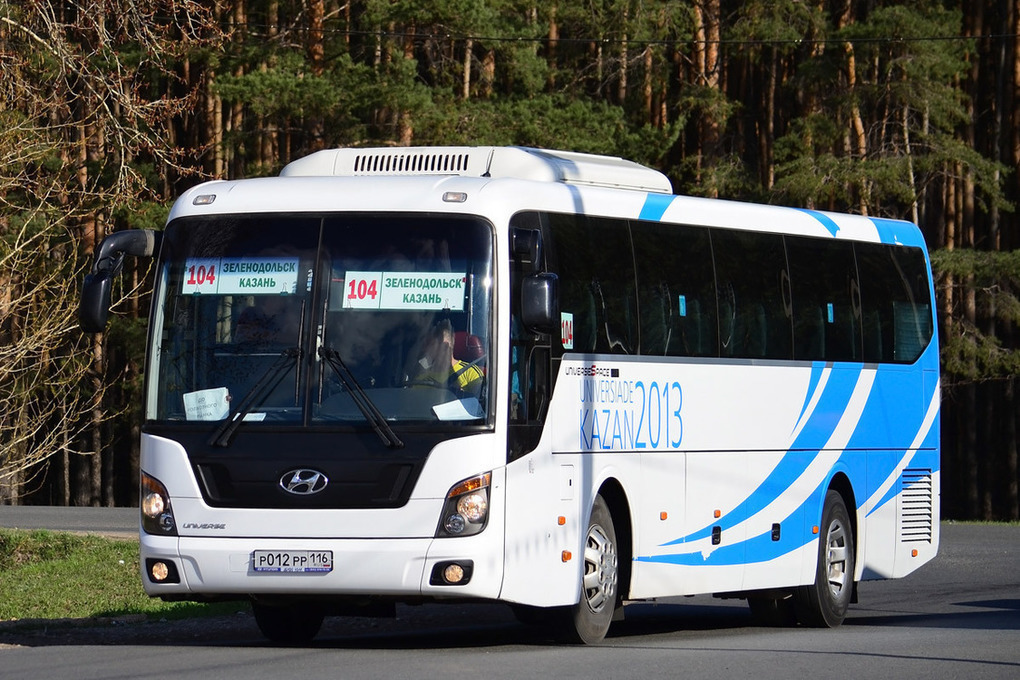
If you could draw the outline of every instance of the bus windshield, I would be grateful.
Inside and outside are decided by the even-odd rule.
[[[158,270],[146,420],[198,424],[211,429],[228,422],[236,427],[301,425],[388,429],[404,423],[450,427],[488,423],[492,285],[492,227],[480,219],[454,216],[337,215],[183,217],[167,226]]]

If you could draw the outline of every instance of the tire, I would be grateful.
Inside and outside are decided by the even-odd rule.
[[[752,619],[756,625],[770,627],[785,627],[794,626],[797,622],[793,596],[787,596],[782,598],[768,597],[748,597],[748,604],[750,608]]]
[[[824,628],[837,627],[843,622],[852,596],[855,567],[855,549],[852,525],[844,500],[838,492],[829,489],[823,509],[815,580],[812,585],[799,587],[794,594],[794,602],[798,621],[805,626]]]
[[[602,641],[608,630],[619,602],[619,554],[615,530],[612,517],[602,496],[596,496],[586,534],[583,558],[583,572],[580,601],[569,610],[576,641],[586,644],[594,644]]]
[[[258,627],[264,636],[272,642],[286,644],[301,644],[309,642],[318,634],[324,619],[324,613],[321,608],[309,603],[274,606],[257,602],[252,602],[253,613]]]

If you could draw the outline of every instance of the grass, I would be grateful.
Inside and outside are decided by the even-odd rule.
[[[59,532],[0,529],[0,621],[31,619],[83,619],[142,615],[158,619],[174,619],[229,614],[245,608],[245,604],[233,602],[212,604],[169,603],[147,597],[141,586],[137,540],[118,540],[92,535],[78,535]]]

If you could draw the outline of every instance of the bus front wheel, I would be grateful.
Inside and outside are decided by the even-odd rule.
[[[855,567],[855,550],[853,532],[849,514],[842,496],[837,491],[828,490],[823,510],[815,579],[814,584],[799,587],[794,594],[794,602],[798,621],[803,625],[815,627],[838,627],[844,619],[852,596]]]
[[[619,580],[618,549],[613,519],[603,498],[600,494],[595,500],[588,525],[584,549],[582,584],[580,601],[570,610],[576,640],[586,644],[598,643],[603,640],[608,630],[618,603]]]

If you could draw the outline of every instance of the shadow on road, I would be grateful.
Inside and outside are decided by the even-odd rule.
[[[422,650],[555,645],[560,643],[553,630],[518,623],[508,607],[501,605],[431,605],[399,606],[397,619],[375,619],[355,617],[328,617],[321,632],[309,648]],[[0,623],[0,645],[39,647],[60,645],[165,646],[237,646],[270,647],[274,645],[262,637],[249,611],[233,615],[172,621],[151,620],[135,617],[108,620],[99,625],[93,620],[32,621]],[[625,644],[630,639],[669,635],[705,640],[706,635],[751,627],[750,613],[741,602],[714,603],[710,598],[700,598],[700,603],[637,603],[628,606],[626,619],[613,625],[605,644]],[[911,626],[916,628],[1011,630],[1020,629],[1020,600],[1007,599],[956,603],[971,610],[941,614],[853,609],[844,626],[851,629]]]

